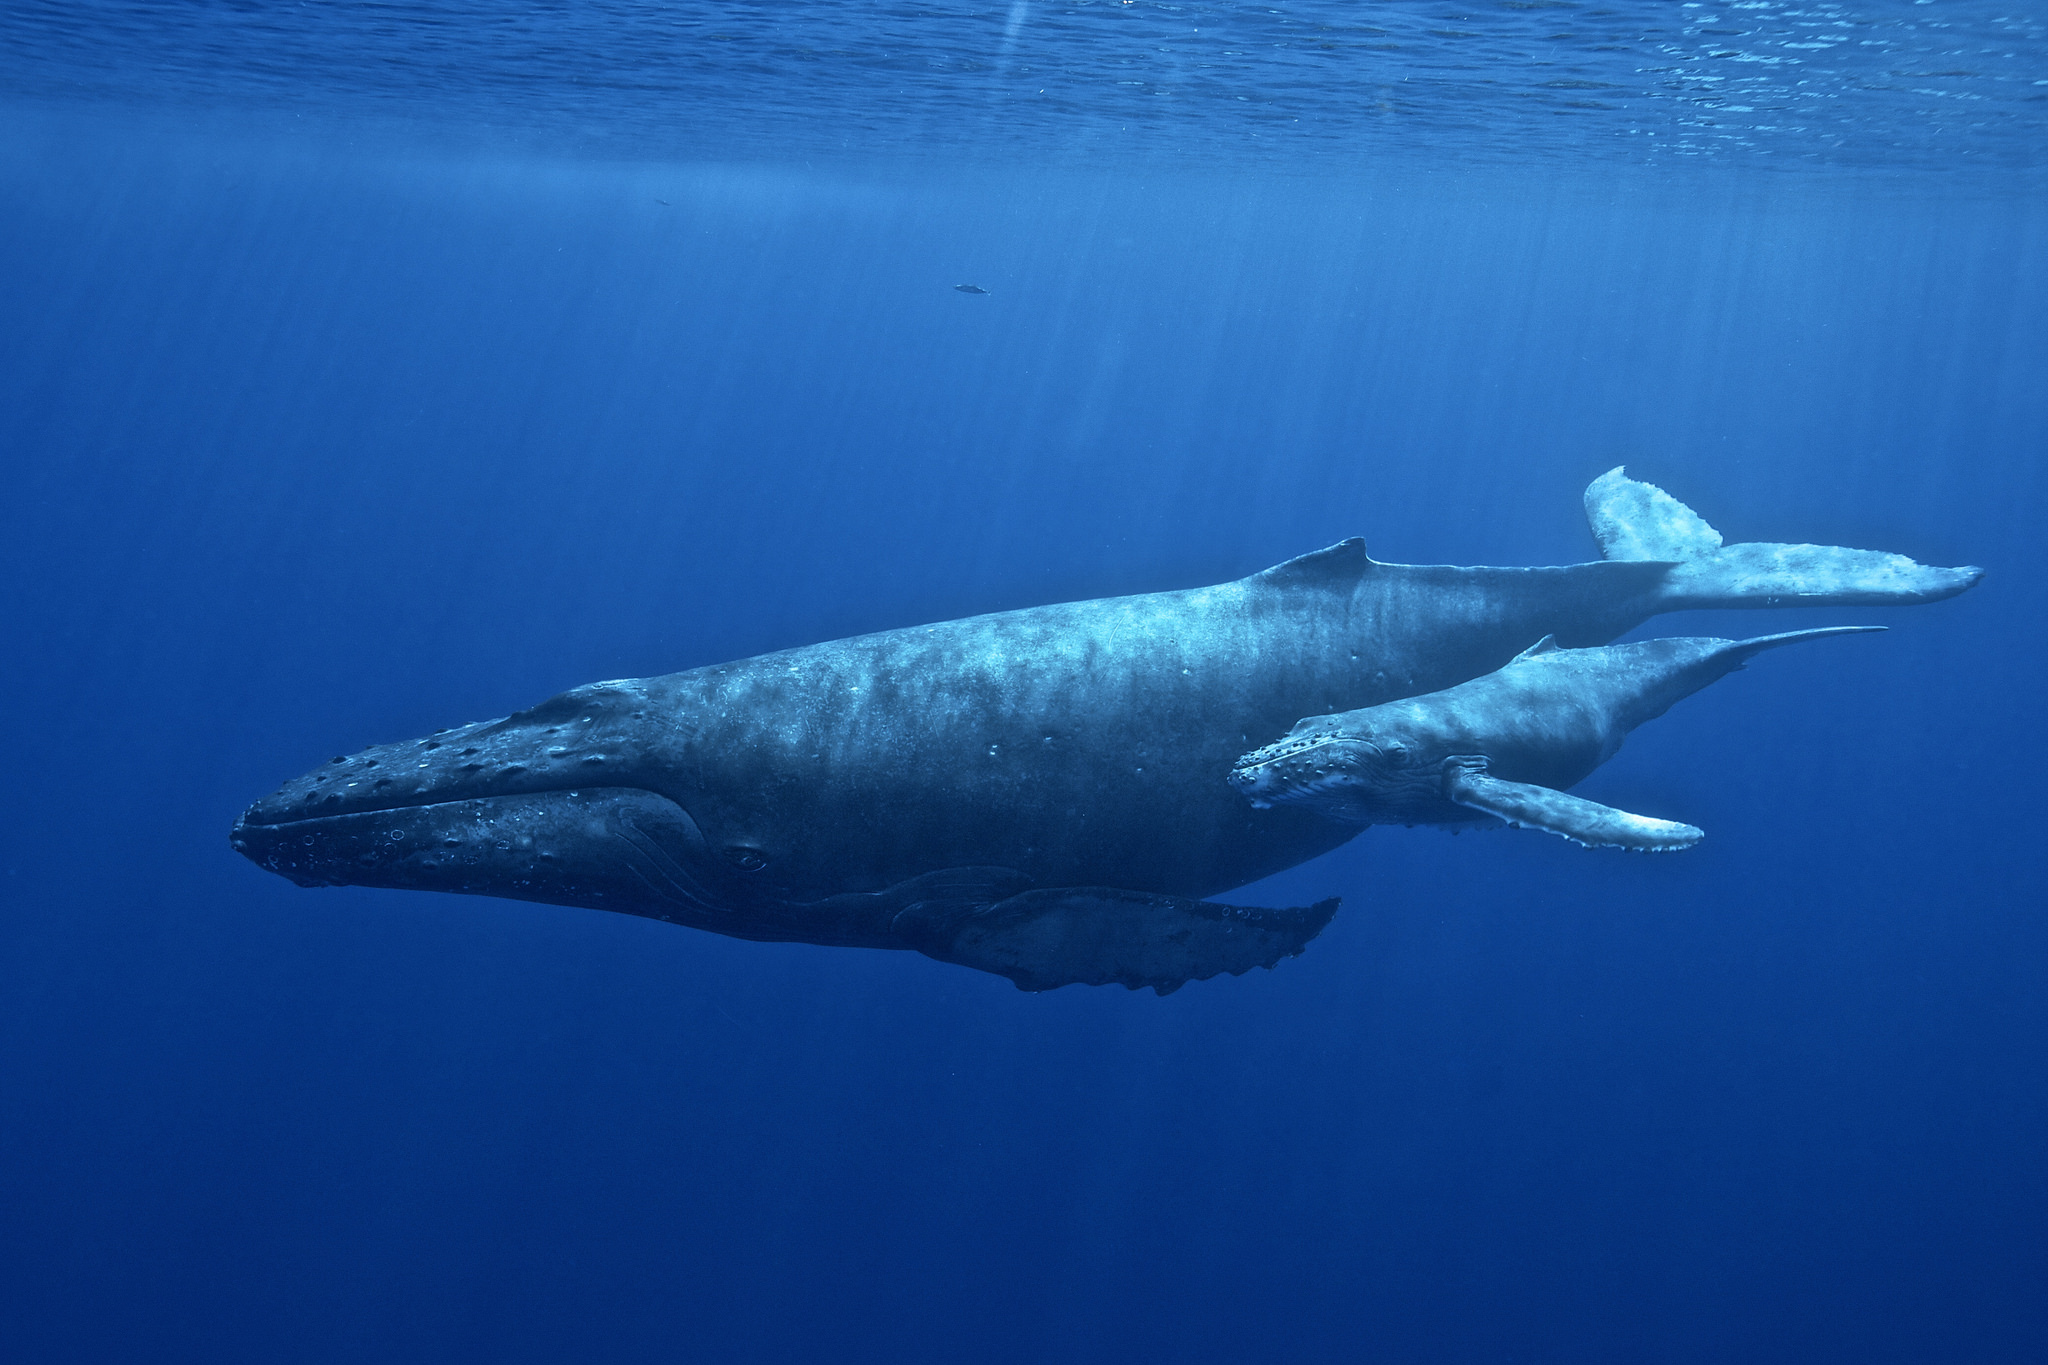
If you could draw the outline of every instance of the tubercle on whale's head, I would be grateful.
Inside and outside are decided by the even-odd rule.
[[[471,799],[599,786],[648,786],[677,796],[649,774],[667,765],[672,730],[638,679],[590,684],[567,691],[511,716],[447,729],[416,740],[374,745],[353,755],[339,756],[290,781],[249,808],[246,820],[266,824]]]

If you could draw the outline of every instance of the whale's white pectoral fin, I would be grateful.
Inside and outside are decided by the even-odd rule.
[[[1494,778],[1485,771],[1484,760],[1452,759],[1445,766],[1444,795],[1453,802],[1494,816],[1511,825],[1552,833],[1589,847],[1616,847],[1645,852],[1672,852],[1691,847],[1705,837],[1702,830],[1686,824],[1636,815],[1548,788]]]
[[[1981,569],[1925,566],[1903,555],[1833,546],[1758,542],[1724,545],[1722,536],[1687,506],[1655,486],[1627,478],[1619,466],[1594,480],[1585,491],[1585,506],[1592,531],[1609,561],[1657,561],[1671,563],[1662,610],[1705,607],[1910,604],[1944,599],[1967,589],[1982,577]]]

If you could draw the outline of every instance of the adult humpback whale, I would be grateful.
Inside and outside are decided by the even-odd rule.
[[[1479,568],[1377,564],[1355,538],[1222,586],[1040,607],[835,641],[656,678],[592,683],[514,715],[336,759],[248,808],[230,835],[235,849],[302,885],[360,885],[463,892],[624,911],[749,939],[902,948],[1004,975],[1033,991],[1078,982],[1173,990],[1186,981],[1268,965],[1302,950],[1337,906],[1258,910],[1203,899],[1329,851],[1358,829],[1300,808],[1254,809],[1227,780],[1239,755],[1281,737],[1298,721],[1442,690],[1497,669],[1545,634],[1567,648],[1603,644],[1656,613],[1687,608],[1926,602],[1963,592],[1981,572],[1925,567],[1901,556],[1825,546],[1730,545],[1681,503],[1614,470],[1586,490],[1587,512],[1607,559],[1559,568]]]

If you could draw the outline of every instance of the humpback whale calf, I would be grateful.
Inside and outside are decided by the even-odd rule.
[[[1981,571],[1927,567],[1895,554],[1808,545],[1729,544],[1681,503],[1615,469],[1589,486],[1585,502],[1602,561],[1540,569],[1379,564],[1355,538],[1224,585],[1031,608],[835,641],[659,677],[590,684],[510,716],[334,759],[247,808],[230,833],[235,849],[302,886],[352,885],[461,892],[622,911],[748,939],[907,949],[1005,976],[1029,991],[1080,983],[1173,988],[1297,955],[1333,915],[1337,902],[1268,910],[1209,899],[1339,846],[1358,828],[1294,805],[1254,809],[1228,780],[1238,757],[1285,734],[1297,721],[1440,691],[1488,674],[1546,634],[1568,649],[1602,645],[1658,613],[1693,608],[1920,603],[1967,590]]]
[[[1882,631],[1882,627],[1832,627],[1734,641],[1715,638],[1666,638],[1598,648],[1562,650],[1549,635],[1496,671],[1443,691],[1298,723],[1286,738],[1242,757],[1230,779],[1255,807],[1294,803],[1361,827],[1376,823],[1456,825],[1499,822],[1554,833],[1584,845],[1667,853],[1690,847],[1704,836],[1697,827],[1620,811],[1563,792],[1615,755],[1629,732],[1768,649],[1805,640]]]

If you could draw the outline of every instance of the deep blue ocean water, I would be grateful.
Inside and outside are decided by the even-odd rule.
[[[16,1361],[774,1361],[2027,1362],[2048,1358],[2048,807],[2042,715],[2048,519],[2048,23],[2005,3],[1673,4],[162,4],[105,1],[0,8],[0,701],[9,720],[0,852],[0,1349]],[[1382,829],[1234,898],[1346,906],[1300,959],[1168,996],[1075,986],[1042,995],[912,954],[749,943],[593,911],[466,897],[290,886],[228,849],[239,809],[327,756],[521,708],[561,688],[1013,606],[1221,581],[1354,534],[1391,561],[1548,565],[1594,558],[1579,490],[1623,462],[1740,540],[1823,541],[1988,567],[1974,592],[1933,607],[1664,616],[1645,635],[1884,623],[1890,635],[1775,654],[1642,729],[1582,793],[1707,828],[1698,850],[1642,859],[1526,834]]]

